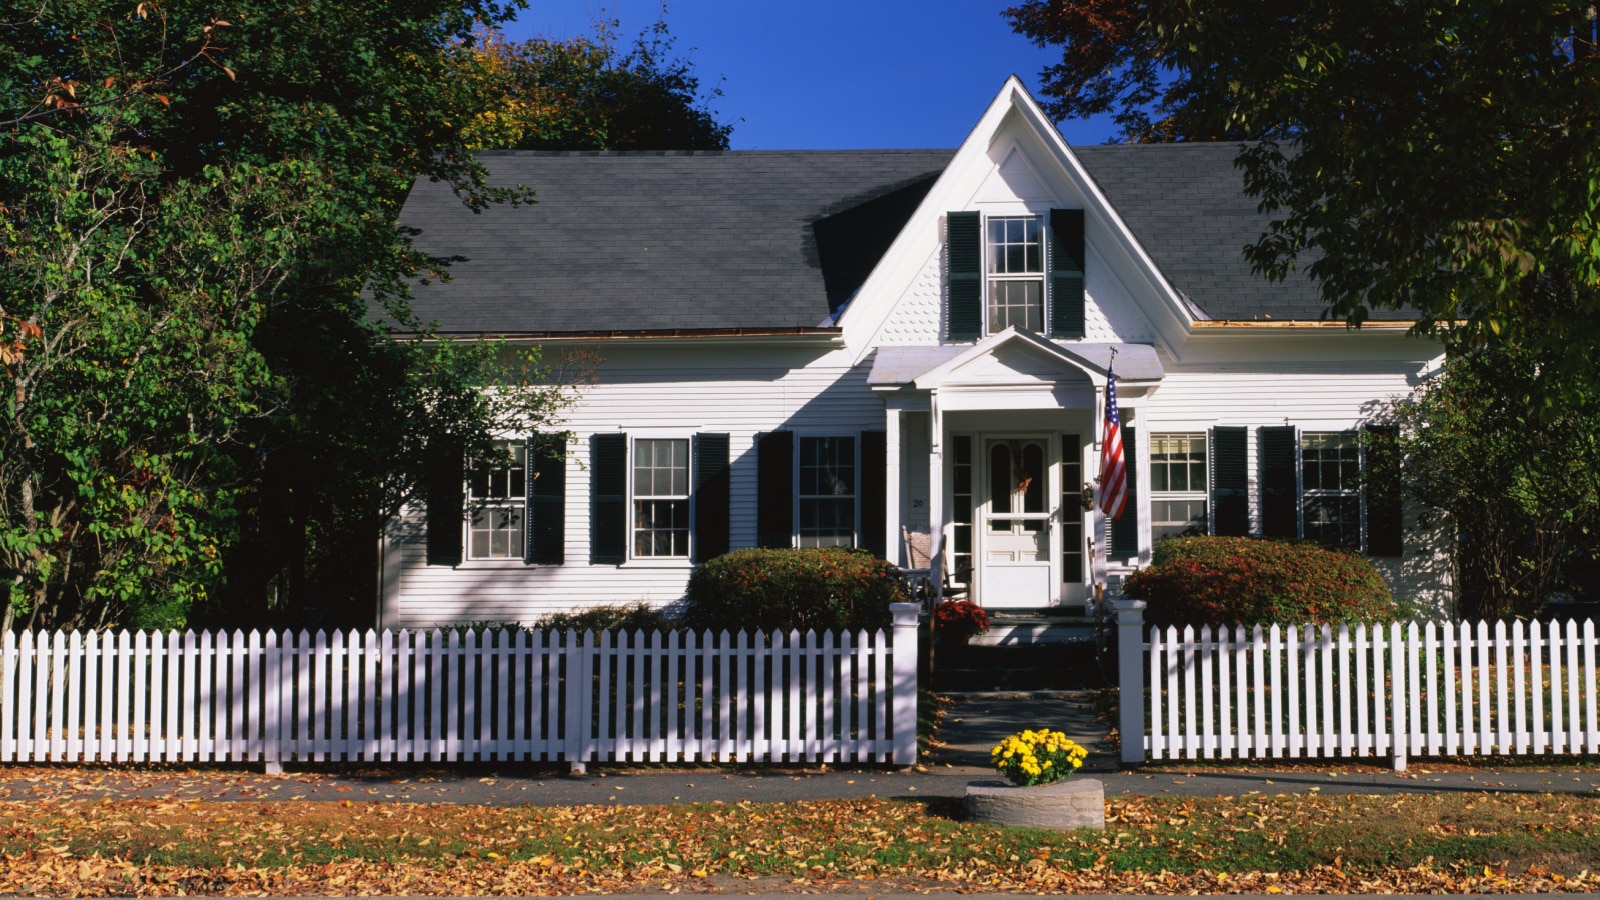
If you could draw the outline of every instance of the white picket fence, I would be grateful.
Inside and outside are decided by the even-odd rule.
[[[514,631],[183,633],[174,632],[6,634],[0,652],[0,762],[313,761],[566,761],[579,767],[588,762],[915,762],[916,607],[897,604],[892,630],[854,633],[536,632]]]
[[[1600,719],[1597,715],[1597,639],[1593,621],[1560,623],[1414,623],[1377,626],[1151,629],[1147,642],[1141,639],[1142,626],[1122,624],[1124,747],[1142,758],[1265,758],[1387,756],[1402,770],[1409,756],[1600,753]],[[1144,720],[1136,725],[1126,717],[1132,711]]]

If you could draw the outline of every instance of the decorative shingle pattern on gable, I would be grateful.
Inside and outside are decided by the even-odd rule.
[[[443,184],[419,182],[407,202],[401,221],[419,251],[450,260],[451,283],[420,286],[413,299],[413,312],[449,333],[809,327],[819,326],[834,310],[829,294],[848,296],[865,276],[854,236],[863,229],[885,236],[879,255],[910,213],[951,157],[951,151],[921,151],[589,153],[522,152],[481,154],[495,184],[531,186],[539,202],[528,207],[496,207],[474,215]],[[844,217],[843,237],[824,259],[819,256],[817,223],[866,207],[866,213]]]

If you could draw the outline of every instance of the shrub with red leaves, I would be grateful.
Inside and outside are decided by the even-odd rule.
[[[1147,601],[1146,622],[1157,625],[1227,625],[1386,622],[1395,620],[1399,609],[1385,581],[1364,557],[1352,551],[1330,549],[1310,543],[1249,538],[1200,536],[1167,539],[1157,546],[1152,566],[1133,574],[1125,584],[1124,595]]]
[[[969,600],[947,600],[935,607],[934,614],[936,621],[937,633],[940,640],[955,643],[962,643],[974,636],[989,631],[990,621],[984,609]]]

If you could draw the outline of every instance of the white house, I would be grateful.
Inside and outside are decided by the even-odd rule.
[[[535,187],[539,203],[472,214],[444,185],[418,182],[401,217],[419,249],[451,260],[452,281],[419,286],[412,306],[443,333],[587,349],[603,361],[564,425],[574,434],[563,461],[535,452],[522,470],[477,474],[392,521],[383,540],[379,621],[387,628],[478,620],[515,621],[598,603],[677,601],[694,564],[734,547],[854,544],[901,562],[903,529],[938,536],[954,574],[985,607],[1079,605],[1090,581],[1086,537],[1097,530],[1079,495],[1096,473],[1100,420],[1113,352],[1132,478],[1129,510],[1113,527],[1109,553],[1116,568],[1148,563],[1154,542],[1181,531],[1304,537],[1363,549],[1402,595],[1439,600],[1446,580],[1441,556],[1398,505],[1364,495],[1359,471],[1373,464],[1363,432],[1380,403],[1409,391],[1441,362],[1439,346],[1406,336],[1407,322],[1377,317],[1359,330],[1323,320],[1315,286],[1302,277],[1275,284],[1253,274],[1240,254],[1267,222],[1241,189],[1234,144],[1069,147],[1019,82],[1011,78],[956,151],[484,153],[495,182]]]

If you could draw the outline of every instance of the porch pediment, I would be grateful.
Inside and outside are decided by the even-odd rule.
[[[915,389],[921,391],[942,391],[1001,387],[1058,389],[1064,387],[1080,387],[1086,390],[1103,390],[1114,349],[1119,382],[1159,382],[1165,372],[1153,347],[1141,344],[1058,344],[1031,333],[1009,329],[970,346],[906,347],[879,347],[867,382],[876,389]]]

